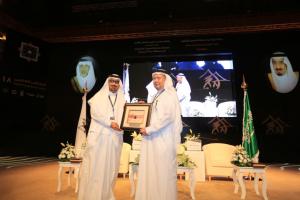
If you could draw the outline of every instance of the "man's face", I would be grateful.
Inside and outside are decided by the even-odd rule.
[[[120,86],[120,80],[117,78],[109,78],[108,82],[109,86],[109,91],[112,91],[110,92],[116,93],[118,90]]]
[[[166,79],[165,75],[161,74],[159,74],[155,73],[152,77],[153,82],[154,86],[157,90],[160,90],[164,88],[165,79]]]
[[[87,76],[89,72],[89,68],[90,68],[89,64],[80,64],[79,68],[80,74],[83,78]]]
[[[275,71],[278,76],[281,76],[285,74],[287,70],[287,67],[285,63],[284,62],[284,58],[278,57],[274,58],[272,58],[272,64]]]

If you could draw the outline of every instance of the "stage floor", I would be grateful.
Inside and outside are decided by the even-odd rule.
[[[49,160],[49,161],[40,163],[36,162],[22,166],[22,165],[11,166],[3,165],[4,162],[0,160],[0,178],[1,182],[0,187],[0,200],[77,200],[77,195],[75,192],[75,184],[74,179],[71,179],[71,186],[67,187],[67,174],[64,173],[62,184],[61,192],[56,192],[57,186],[57,178],[58,166],[57,162]],[[276,165],[269,165],[266,171],[267,181],[267,195],[270,200],[281,200],[285,199],[294,200],[299,199],[300,193],[300,172],[297,167],[285,167],[282,169],[279,168],[283,165],[280,164]],[[214,179],[210,182],[197,182],[195,191],[196,199],[207,200],[221,199],[232,200],[240,200],[240,193],[236,194],[233,193],[234,187],[233,183],[231,179]],[[128,176],[124,179],[120,176],[117,181],[115,192],[116,200],[130,200],[130,186]],[[188,181],[178,180],[178,199],[183,200],[191,199],[189,193]],[[261,195],[257,197],[253,185],[253,181],[246,181],[247,194],[246,199],[249,200],[263,199]],[[261,190],[261,183],[260,185],[260,192]]]

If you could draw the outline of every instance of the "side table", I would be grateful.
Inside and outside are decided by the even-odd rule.
[[[238,193],[239,185],[241,188],[241,199],[245,199],[246,195],[246,190],[244,181],[243,176],[243,174],[247,174],[251,173],[254,174],[254,186],[256,194],[259,195],[258,184],[259,176],[257,175],[261,175],[262,181],[262,192],[264,200],[268,200],[267,193],[267,184],[265,172],[265,167],[261,168],[262,167],[257,168],[253,167],[241,167],[234,165],[233,166],[233,175],[232,173],[233,181],[235,186],[234,191],[234,193]]]
[[[78,190],[78,178],[80,166],[80,163],[63,162],[58,162],[59,166],[58,171],[58,181],[57,192],[60,192],[61,190],[61,180],[62,176],[63,168],[68,168],[69,171],[68,176],[68,186],[70,186],[70,181],[72,172],[74,169],[74,177],[76,180],[76,184],[75,191],[77,194]]]
[[[189,180],[190,194],[193,200],[195,200],[195,193],[194,195],[195,187],[195,177],[194,168],[184,167],[177,167],[177,174],[180,174],[185,173],[189,175]],[[130,164],[129,167],[129,174],[130,186],[131,190],[130,192],[130,196],[133,197],[135,193],[135,185],[134,180],[137,176],[138,170],[138,165],[136,164]]]

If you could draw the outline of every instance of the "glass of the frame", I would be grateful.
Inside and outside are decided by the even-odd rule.
[[[147,103],[126,103],[124,107],[124,110],[121,125],[121,129],[126,130],[137,130],[141,128],[145,128],[145,127],[149,126],[150,119],[151,115],[151,105],[153,104]]]

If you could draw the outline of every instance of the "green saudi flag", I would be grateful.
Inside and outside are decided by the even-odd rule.
[[[252,161],[257,163],[258,162],[258,158],[259,152],[256,138],[254,128],[252,114],[250,107],[249,99],[247,90],[245,88],[244,93],[244,108],[243,113],[244,111],[243,120],[243,134],[242,145],[245,149]]]

